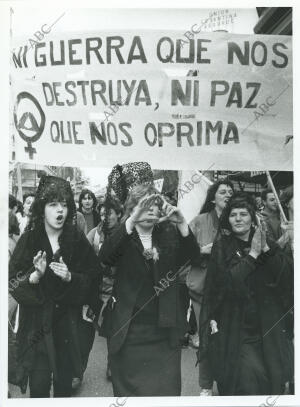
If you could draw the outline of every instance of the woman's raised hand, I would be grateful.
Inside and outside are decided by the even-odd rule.
[[[261,229],[262,243],[261,248],[262,246],[262,251],[265,252],[269,250],[269,246],[268,246],[266,237],[267,233],[267,226],[265,222],[263,221],[261,221],[260,228]]]
[[[46,252],[39,251],[35,257],[33,259],[33,263],[35,270],[37,273],[39,278],[43,276],[45,272],[47,264],[46,257]]]
[[[71,274],[67,266],[64,262],[62,258],[63,257],[60,257],[59,262],[51,262],[49,266],[56,275],[66,282],[70,282],[71,280]]]
[[[148,219],[147,213],[150,208],[155,202],[156,200],[159,196],[158,194],[152,194],[150,195],[144,196],[138,203],[133,210],[132,215],[131,213],[130,219],[133,224],[138,224],[136,223],[142,222]],[[150,219],[154,219],[154,215],[153,217]]]
[[[211,250],[212,250],[213,243],[210,243],[206,245],[200,247],[200,253],[203,254],[211,254]]]
[[[141,222],[145,221],[150,220],[160,223],[167,220],[177,224],[179,229],[182,228],[186,231],[187,227],[185,219],[179,208],[175,207],[170,204],[159,194],[152,194],[142,198],[135,207],[132,212],[130,217],[128,218],[129,228],[133,229],[134,225]],[[162,203],[161,218],[156,216],[148,213],[149,210],[152,205],[157,203],[158,199]]]
[[[263,237],[262,228],[259,226],[258,226],[255,231],[253,236],[251,244],[251,248],[249,254],[256,259],[261,253],[262,251],[262,243],[264,238]]]
[[[175,223],[180,224],[186,221],[185,220],[185,219],[179,208],[171,205],[160,195],[160,197],[163,203],[162,210],[162,214],[163,216],[159,219],[159,223],[168,220]]]
[[[189,230],[188,225],[182,213],[178,207],[173,206],[166,201],[161,195],[160,197],[163,203],[162,210],[162,214],[163,216],[159,219],[159,223],[164,222],[162,221],[168,220],[176,224],[178,229],[181,234],[181,235],[185,237],[189,235]]]

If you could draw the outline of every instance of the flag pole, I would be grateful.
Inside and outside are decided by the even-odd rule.
[[[286,222],[287,222],[287,220],[286,216],[284,212],[278,196],[277,192],[275,188],[271,177],[269,171],[266,171],[267,178],[273,192],[276,200],[277,202],[278,207],[283,221]]]

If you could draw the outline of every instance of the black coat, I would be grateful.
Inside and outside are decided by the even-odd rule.
[[[110,354],[116,353],[121,347],[126,337],[138,295],[149,272],[143,252],[144,248],[135,229],[131,235],[127,234],[125,223],[122,223],[110,237],[106,239],[99,252],[100,261],[105,265],[116,266],[116,272],[113,292],[116,302],[111,315],[107,316],[111,320],[110,329],[107,333]],[[180,303],[178,275],[176,273],[180,267],[198,254],[198,247],[195,239],[191,231],[187,237],[182,237],[175,227],[167,222],[154,228],[152,235],[153,246],[158,249],[159,257],[158,262],[152,262],[152,268],[154,275],[154,281],[158,296],[158,327],[169,328],[171,344],[177,345],[179,337],[186,332],[187,326],[184,305]],[[162,285],[163,279],[168,280],[168,286],[165,290]]]
[[[11,290],[11,294],[20,305],[20,311],[19,328],[17,333],[18,355],[18,373],[20,384],[27,381],[29,371],[34,367],[34,359],[37,351],[47,353],[55,379],[57,373],[56,366],[56,351],[53,339],[53,330],[64,329],[60,334],[69,344],[70,355],[74,368],[75,377],[80,377],[82,370],[82,364],[78,339],[78,322],[81,317],[81,306],[87,304],[91,306],[96,314],[99,308],[99,296],[95,291],[94,286],[99,287],[100,276],[98,260],[91,246],[82,232],[75,232],[70,253],[62,253],[63,260],[67,265],[72,277],[69,283],[64,282],[54,274],[48,266],[44,275],[38,284],[29,284],[29,277],[33,270],[33,258],[39,250],[46,251],[47,257],[47,265],[51,263],[53,256],[51,245],[44,229],[38,236],[32,231],[25,232],[20,238],[10,261],[10,279],[18,277],[18,286]],[[58,321],[53,322],[54,310],[58,307],[60,312]]]
[[[239,359],[241,343],[241,332],[245,322],[245,312],[249,303],[249,296],[255,294],[257,309],[258,324],[263,347],[264,361],[271,384],[271,394],[282,394],[285,382],[292,379],[292,368],[288,359],[287,353],[291,343],[288,339],[287,324],[288,317],[293,305],[293,268],[290,260],[281,249],[275,246],[265,254],[261,254],[257,260],[246,254],[240,241],[232,235],[222,237],[213,247],[206,280],[204,300],[200,318],[200,345],[199,356],[209,358],[214,378],[217,382],[221,395],[234,395],[239,372]],[[218,332],[212,335],[209,323],[213,319],[218,323]]]

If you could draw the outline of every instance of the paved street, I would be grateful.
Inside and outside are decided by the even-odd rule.
[[[104,338],[96,336],[93,348],[90,355],[88,367],[85,374],[83,383],[76,396],[81,397],[90,397],[113,396],[111,383],[106,380],[106,357],[107,353],[106,346],[106,342]],[[199,395],[198,376],[198,368],[195,367],[196,357],[196,349],[188,348],[182,350],[182,395],[187,396],[195,396]],[[22,395],[18,387],[10,385],[9,387],[12,397],[20,398],[21,397],[29,397],[29,391],[26,395]],[[163,360],[161,368],[163,369]]]

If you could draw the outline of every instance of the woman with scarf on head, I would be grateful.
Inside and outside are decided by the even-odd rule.
[[[214,379],[217,383],[219,395],[279,395],[284,393],[286,383],[293,378],[293,365],[288,353],[289,346],[286,317],[293,306],[293,271],[284,252],[276,245],[272,246],[266,239],[266,228],[264,224],[259,224],[255,212],[255,203],[251,197],[244,192],[233,194],[223,211],[220,221],[221,237],[213,246],[205,284],[205,291],[200,320],[200,343],[199,358],[207,355],[212,369]]]
[[[102,245],[99,255],[101,262],[105,265],[116,267],[115,281],[110,309],[110,331],[108,337],[108,346],[114,396],[179,396],[181,392],[181,351],[180,340],[186,332],[187,325],[184,307],[179,298],[179,282],[176,274],[181,266],[186,265],[198,252],[196,241],[179,209],[163,201],[153,185],[153,177],[151,169],[147,163],[132,163],[113,168],[109,181],[109,189],[111,184],[120,199],[126,199],[124,216],[119,227]]]
[[[97,258],[83,233],[78,231],[76,224],[76,208],[69,183],[61,178],[48,176],[41,179],[32,208],[32,216],[26,232],[20,238],[10,261],[10,279],[18,277],[19,285],[10,293],[20,305],[20,320],[17,334],[19,383],[24,392],[29,378],[30,397],[50,397],[51,379],[53,373],[54,397],[70,397],[73,370],[80,376],[82,372],[82,361],[78,337],[78,322],[81,317],[82,305],[89,304],[94,310],[97,306],[97,300],[90,298],[90,287],[100,279],[97,267]]]

